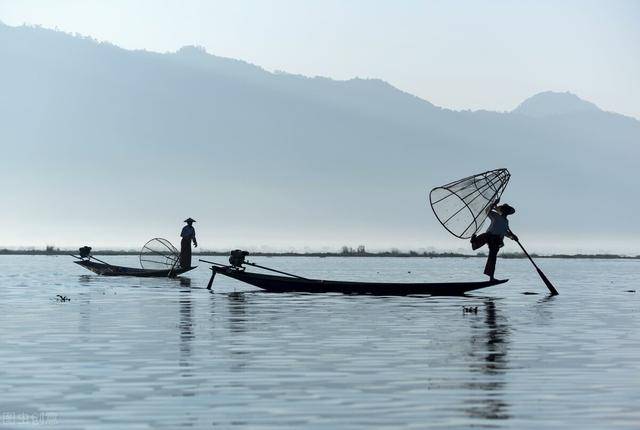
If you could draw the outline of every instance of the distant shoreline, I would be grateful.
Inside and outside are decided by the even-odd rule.
[[[395,251],[369,252],[360,253],[356,252],[280,252],[250,252],[250,256],[259,257],[316,257],[320,258],[333,257],[357,257],[366,258],[370,257],[409,258],[486,258],[486,253],[467,254],[452,252],[423,252],[411,251],[405,252],[393,250]],[[630,256],[615,254],[556,254],[542,255],[533,253],[532,256],[538,258],[577,259],[630,260],[640,260],[640,255]],[[78,251],[56,249],[52,250],[20,250],[0,249],[0,255],[51,256],[64,256],[77,255]],[[120,256],[139,255],[140,251],[114,250],[97,250],[91,253],[96,256]],[[220,256],[227,257],[230,251],[204,251],[192,253],[194,257]],[[510,259],[525,259],[525,255],[521,253],[501,253],[498,257]]]

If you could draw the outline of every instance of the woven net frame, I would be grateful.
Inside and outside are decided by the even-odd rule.
[[[139,256],[141,268],[150,270],[156,270],[173,269],[178,265],[179,259],[179,252],[168,240],[161,238],[153,238],[146,243],[142,248]]]
[[[429,195],[430,205],[436,217],[446,230],[456,237],[467,240],[481,228],[494,204],[502,195],[511,176],[507,169],[495,169],[460,179],[432,189]]]

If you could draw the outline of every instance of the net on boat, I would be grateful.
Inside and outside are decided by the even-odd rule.
[[[437,187],[431,190],[429,198],[432,209],[439,222],[452,234],[457,237],[463,239],[469,238],[480,229],[493,205],[501,196],[510,178],[510,174],[507,169],[497,169],[471,176]]]
[[[179,262],[179,252],[168,240],[161,238],[155,238],[148,241],[142,248],[140,255],[140,263],[142,268],[150,270],[158,270],[171,269],[178,266]]]

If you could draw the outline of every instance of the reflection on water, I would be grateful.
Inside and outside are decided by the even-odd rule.
[[[542,325],[552,325],[553,319],[553,307],[554,303],[558,301],[558,297],[554,295],[549,294],[542,298],[536,301],[536,303],[532,306],[536,314],[536,318],[535,323]]]
[[[228,316],[229,330],[233,333],[241,333],[246,331],[246,298],[244,293],[238,292],[234,292],[227,294]]]
[[[495,300],[485,300],[484,305],[484,318],[482,323],[474,323],[474,333],[471,337],[470,368],[472,372],[479,372],[487,376],[487,380],[475,382],[467,386],[467,388],[480,391],[482,395],[477,401],[469,402],[466,412],[471,418],[496,419],[509,419],[508,411],[509,405],[505,396],[505,373],[508,366],[509,334],[508,320],[498,312]]]
[[[466,429],[474,427],[543,428],[635,428],[640,420],[640,389],[638,296],[625,291],[637,288],[637,265],[618,262],[545,260],[545,269],[560,289],[561,296],[522,295],[523,291],[545,291],[527,263],[508,259],[500,263],[513,281],[466,297],[364,297],[329,294],[260,294],[254,289],[219,276],[213,292],[205,289],[209,274],[205,269],[177,279],[110,278],[81,273],[82,269],[52,257],[0,257],[0,282],[4,295],[0,305],[0,412],[56,413],[59,420],[49,428],[225,428],[368,428],[441,427]],[[468,259],[273,259],[270,264],[309,276],[368,279],[373,276],[405,281],[431,279],[473,279],[482,269],[482,260]],[[72,299],[64,304],[53,300],[57,293]],[[477,313],[462,313],[463,306],[479,307]],[[616,272],[615,284],[600,275]]]
[[[91,282],[92,280],[92,276],[90,275],[84,275],[84,274],[79,276],[79,281],[78,281],[80,285],[88,286]]]
[[[180,362],[182,367],[189,367],[189,358],[191,354],[191,343],[194,337],[193,328],[193,319],[192,315],[193,309],[190,284],[186,279],[180,281],[181,288],[179,294],[179,325],[180,347]]]

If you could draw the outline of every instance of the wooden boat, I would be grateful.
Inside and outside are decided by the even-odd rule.
[[[257,287],[269,292],[341,293],[346,294],[393,295],[442,295],[453,296],[462,295],[470,291],[497,285],[507,282],[509,280],[501,280],[477,282],[422,283],[392,283],[370,282],[355,282],[308,279],[284,273],[289,276],[283,276],[249,272],[241,268],[213,263],[212,269],[212,275],[208,288],[210,288],[216,274],[220,274]],[[253,264],[252,265],[269,270],[274,270]]]
[[[99,275],[108,276],[123,276],[146,277],[174,277],[194,269],[198,266],[194,266],[187,268],[181,268],[154,270],[119,266],[96,262],[85,259],[83,259],[73,262]]]
[[[79,248],[79,255],[69,254],[76,259],[75,263],[99,275],[108,276],[160,277],[174,277],[194,269],[197,265],[186,268],[179,267],[179,252],[170,242],[165,239],[159,238],[153,238],[144,245],[139,255],[141,268],[136,268],[120,266],[110,264],[91,255],[91,247],[85,246]]]

